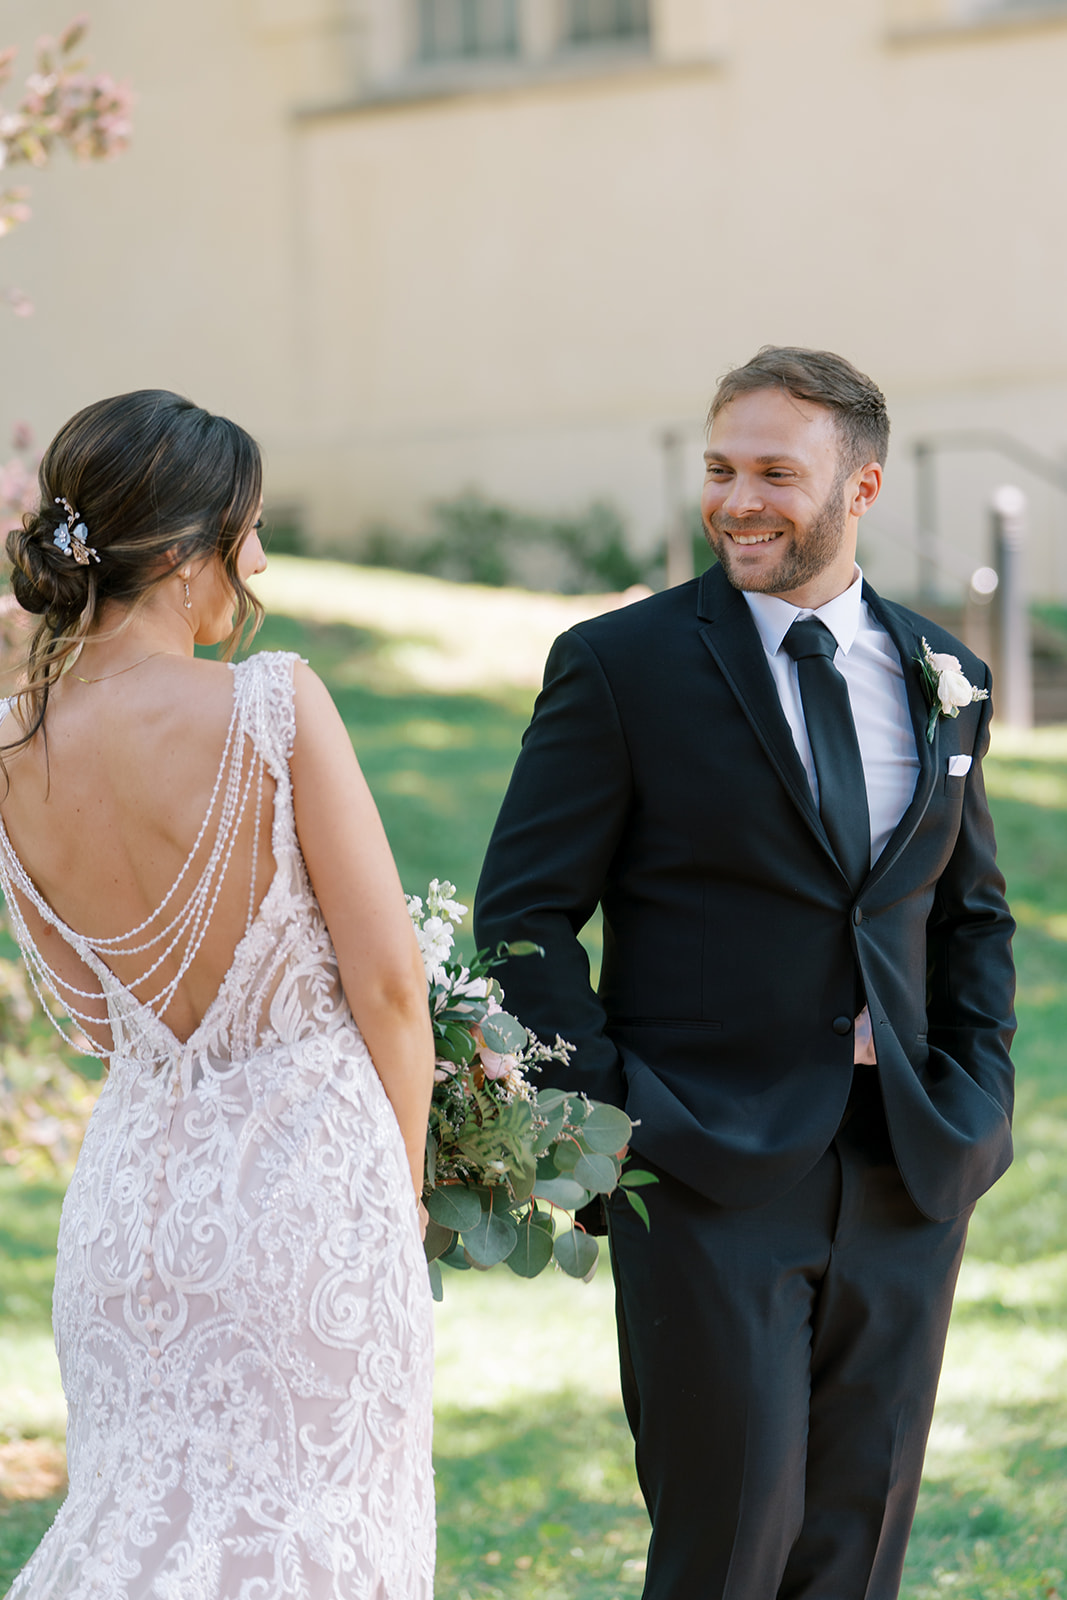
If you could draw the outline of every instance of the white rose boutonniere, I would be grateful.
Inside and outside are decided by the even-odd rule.
[[[961,708],[974,702],[988,699],[988,690],[974,687],[963,672],[960,661],[952,654],[933,652],[924,636],[921,655],[915,658],[919,666],[930,709],[926,732],[927,741],[932,744],[938,720],[942,717],[956,718]]]

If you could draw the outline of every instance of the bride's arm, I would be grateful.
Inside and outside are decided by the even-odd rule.
[[[309,874],[336,952],[345,994],[397,1117],[404,1140],[416,1194],[421,1193],[428,1116],[433,1077],[434,1052],[424,970],[393,859],[378,813],[339,715],[324,685],[306,666],[297,663],[294,674],[296,730],[291,769],[297,832]]]

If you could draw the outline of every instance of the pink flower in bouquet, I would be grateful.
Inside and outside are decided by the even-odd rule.
[[[492,1050],[485,1044],[483,1035],[479,1026],[474,1026],[471,1031],[478,1044],[477,1054],[486,1078],[494,1081],[506,1078],[519,1067],[517,1058],[513,1053],[502,1054]],[[495,1005],[493,1009],[500,1011],[500,1005]]]

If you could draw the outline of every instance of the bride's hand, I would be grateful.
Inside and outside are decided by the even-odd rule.
[[[417,1205],[417,1213],[419,1222],[421,1239],[425,1240],[429,1218],[429,1213],[420,1198]]]

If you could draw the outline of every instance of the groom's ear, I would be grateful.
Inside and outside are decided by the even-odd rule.
[[[883,480],[883,468],[879,462],[871,461],[849,478],[847,506],[848,513],[857,518],[861,517],[870,509],[880,492]]]

